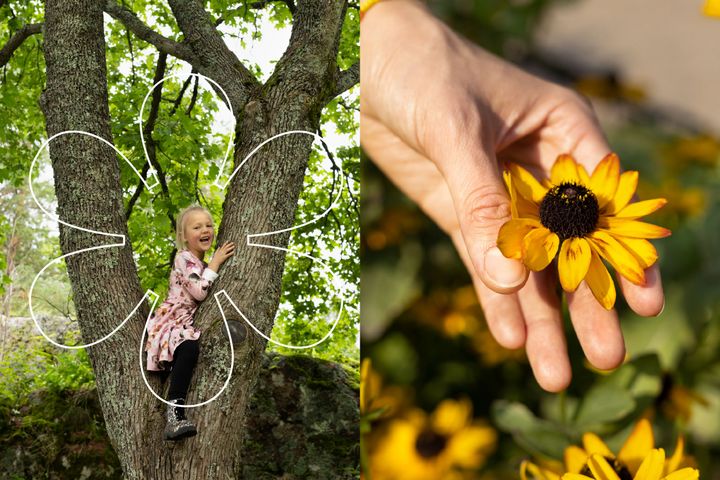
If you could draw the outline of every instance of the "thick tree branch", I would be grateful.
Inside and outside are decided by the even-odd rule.
[[[114,18],[122,23],[139,38],[153,45],[162,52],[168,54],[192,64],[196,64],[197,60],[192,51],[188,46],[165,37],[156,32],[145,24],[130,10],[118,4],[113,0],[107,0],[104,7],[105,11]]]
[[[216,27],[224,23],[229,18],[241,11],[246,12],[249,8],[256,9],[263,9],[268,5],[275,2],[280,2],[286,5],[293,16],[295,15],[297,8],[293,0],[262,0],[250,3],[244,3],[243,6],[228,10],[225,11],[223,15],[216,19],[215,24]]]
[[[250,3],[249,2],[249,7],[255,9],[260,9],[264,8],[269,4],[278,1],[282,3],[286,4],[292,15],[295,15],[297,8],[293,0],[262,0]]]
[[[43,23],[38,24],[29,24],[24,26],[13,35],[7,43],[0,51],[0,67],[6,66],[13,54],[22,44],[27,38],[42,31]]]
[[[193,64],[199,72],[214,80],[225,90],[229,97],[234,111],[238,112],[245,104],[252,93],[259,88],[260,84],[248,68],[244,66],[234,53],[228,48],[209,13],[204,9],[203,2],[196,0],[170,0],[169,3],[177,22],[185,37],[185,41],[197,59]]]
[[[297,85],[303,85],[303,89],[314,101],[314,105],[309,105],[310,109],[319,112],[330,99],[335,97],[336,85],[341,76],[337,66],[338,49],[347,5],[346,1],[308,0],[297,0],[297,13],[294,18],[289,46],[279,61],[268,83],[283,88],[281,79],[292,76]],[[352,68],[351,73],[341,80],[344,88],[349,88],[352,78]]]
[[[336,87],[333,93],[333,98],[343,93],[351,88],[360,81],[360,65],[359,60],[346,70],[338,72],[338,78],[336,83]]]

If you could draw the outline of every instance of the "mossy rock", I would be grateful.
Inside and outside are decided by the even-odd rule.
[[[310,478],[339,480],[359,478],[359,418],[357,381],[341,365],[304,356],[287,356],[268,354],[263,359],[263,365],[251,403],[247,423],[249,436],[245,439],[242,478],[248,480],[289,480]],[[105,430],[96,390],[61,391],[34,391],[26,404],[14,410],[0,404],[0,479],[122,479],[122,472]]]

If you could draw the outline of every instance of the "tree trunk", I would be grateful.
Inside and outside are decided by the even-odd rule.
[[[235,372],[228,388],[214,403],[187,412],[198,427],[199,435],[174,444],[162,441],[165,405],[155,399],[146,389],[139,371],[138,353],[149,306],[144,304],[124,328],[106,341],[89,349],[108,432],[128,479],[205,479],[240,478],[245,412],[260,366],[266,341],[252,334],[235,348]],[[285,253],[246,245],[246,235],[291,227],[313,140],[309,135],[291,135],[268,144],[237,174],[228,189],[217,242],[234,241],[237,246],[234,258],[222,268],[220,276],[196,315],[195,323],[201,331],[201,354],[187,401],[200,403],[218,393],[226,378],[230,361],[229,343],[213,294],[223,289],[262,332],[269,335],[279,303]],[[230,93],[237,120],[235,158],[236,164],[255,146],[274,134],[290,130],[318,130],[321,108],[333,95],[337,81],[336,55],[346,4],[335,0],[300,1],[290,45],[266,87],[253,86],[216,38],[199,1],[169,0],[173,10],[194,54],[203,61],[200,71],[212,77]],[[67,130],[85,130],[112,142],[108,104],[102,3],[91,0],[46,0],[45,51],[48,84],[41,100],[48,136]],[[116,152],[87,136],[69,135],[53,141],[50,147],[60,219],[76,226],[128,236]],[[90,251],[66,259],[80,327],[85,344],[104,336],[128,315],[143,296],[128,239],[124,246]],[[63,254],[114,240],[60,225],[60,241]],[[287,246],[289,233],[261,240],[275,246]],[[150,374],[147,379],[158,394],[164,395],[159,381]],[[239,316],[225,301],[224,310],[229,319],[241,320]],[[228,75],[231,68],[239,75]]]

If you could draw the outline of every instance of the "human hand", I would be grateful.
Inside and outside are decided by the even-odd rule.
[[[558,154],[570,153],[590,172],[610,150],[590,106],[574,92],[528,74],[464,40],[432,16],[417,1],[395,0],[377,3],[364,17],[361,41],[361,73],[363,88],[361,99],[361,144],[373,161],[451,237],[472,278],[490,330],[501,345],[514,349],[524,345],[538,383],[546,390],[560,391],[570,383],[571,372],[563,329],[560,300],[555,293],[556,275],[551,269],[529,274],[521,262],[503,257],[496,245],[499,228],[510,218],[510,203],[501,179],[499,163],[509,161],[520,164],[540,178],[547,178]],[[615,368],[624,360],[625,347],[616,312],[603,309],[584,282],[575,292],[566,294],[573,326],[589,362],[599,369]],[[641,316],[657,315],[665,302],[658,268],[654,266],[645,271],[646,284],[638,287],[618,275],[619,284],[630,307]]]
[[[218,247],[207,267],[216,272],[218,272],[220,266],[230,257],[234,254],[234,250],[235,246],[233,242],[225,242],[222,246]]]

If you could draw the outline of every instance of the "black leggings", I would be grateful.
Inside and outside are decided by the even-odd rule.
[[[189,386],[195,365],[197,364],[199,353],[199,341],[195,340],[185,340],[176,347],[172,364],[172,369],[170,375],[170,385],[167,399],[172,400],[180,398],[186,399]]]

